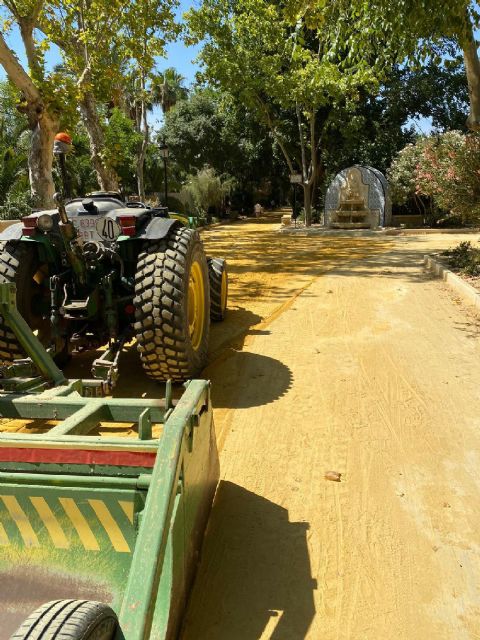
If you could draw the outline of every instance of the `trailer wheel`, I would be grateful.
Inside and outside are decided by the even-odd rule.
[[[20,313],[32,330],[38,330],[38,337],[43,343],[48,343],[50,335],[49,320],[42,317],[42,303],[49,292],[42,283],[48,273],[48,268],[40,263],[36,249],[20,242],[5,241],[0,243],[0,282],[16,283],[17,292],[17,308]],[[25,357],[24,352],[15,335],[0,315],[0,361],[11,362],[15,359]]]
[[[135,332],[142,365],[148,376],[158,380],[184,381],[197,375],[206,364],[209,337],[210,317],[210,300],[207,262],[200,238],[196,231],[183,227],[174,227],[166,238],[146,244],[139,255],[135,283]]]
[[[76,600],[57,600],[45,604],[32,613],[12,636],[10,640],[45,640],[51,638],[58,640],[109,640],[113,638],[118,625],[117,616],[110,607],[100,602]]]
[[[208,265],[210,288],[210,316],[212,321],[224,321],[227,309],[228,287],[228,281],[227,264],[224,259],[216,258],[209,258]]]

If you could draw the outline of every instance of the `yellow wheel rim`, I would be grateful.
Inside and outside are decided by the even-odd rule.
[[[191,267],[188,288],[188,324],[191,343],[194,350],[198,350],[200,346],[204,332],[205,320],[205,294],[203,274],[202,269],[198,261],[194,261]]]
[[[221,306],[222,312],[225,312],[227,306],[228,284],[227,272],[225,270],[222,272],[221,289]]]

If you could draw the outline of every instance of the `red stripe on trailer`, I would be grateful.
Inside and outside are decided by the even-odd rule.
[[[8,448],[0,447],[0,462],[18,462],[41,463],[72,464],[82,464],[136,467],[153,467],[155,463],[156,453],[150,452],[113,451],[98,450],[64,449],[26,448]]]

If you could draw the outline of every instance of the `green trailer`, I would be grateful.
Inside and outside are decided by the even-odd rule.
[[[16,310],[14,284],[0,284],[0,312],[29,357],[0,369],[0,529],[0,638],[31,639],[133,640],[175,638],[180,630],[182,615],[197,562],[219,473],[209,385],[205,380],[191,380],[179,400],[172,400],[171,385],[167,383],[162,399],[131,399],[104,397],[100,380],[67,380]]]

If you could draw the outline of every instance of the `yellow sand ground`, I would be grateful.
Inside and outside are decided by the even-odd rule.
[[[216,424],[221,450],[221,477],[202,559],[185,622],[182,640],[330,639],[387,640],[466,640],[480,637],[480,388],[480,325],[441,282],[422,273],[422,254],[459,243],[465,236],[433,236],[361,238],[295,238],[279,236],[272,219],[216,229],[204,234],[211,253],[227,256],[232,270],[232,309],[226,323],[213,331],[213,352],[221,355],[204,372],[212,379]],[[341,483],[325,480],[326,471],[341,472]]]

